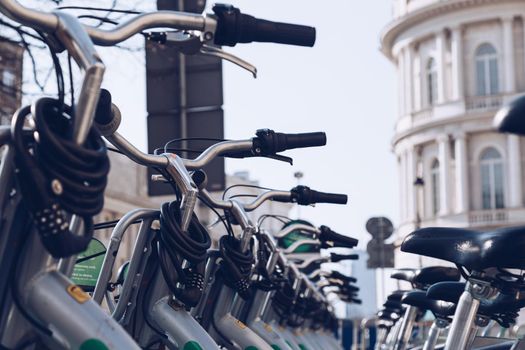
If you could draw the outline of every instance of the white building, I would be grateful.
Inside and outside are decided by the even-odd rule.
[[[503,225],[525,224],[523,157],[525,153],[525,141],[516,136],[494,133],[492,126],[493,116],[500,106],[525,90],[525,0],[394,0],[394,20],[384,28],[381,38],[381,51],[397,66],[399,107],[392,147],[397,158],[400,183],[400,224],[396,231],[399,242],[419,224],[425,226],[449,226],[470,227],[482,230]],[[417,266],[419,259],[411,254],[397,254],[396,264],[400,266]],[[425,183],[421,186],[413,185],[418,177]]]

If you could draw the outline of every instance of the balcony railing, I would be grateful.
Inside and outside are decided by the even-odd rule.
[[[480,112],[493,110],[497,109],[501,107],[503,103],[504,95],[490,95],[488,96],[475,96],[466,98],[466,108],[467,112]]]
[[[470,225],[475,226],[484,226],[499,225],[508,222],[508,215],[506,210],[483,210],[481,211],[474,211],[470,212],[469,217],[469,221]]]

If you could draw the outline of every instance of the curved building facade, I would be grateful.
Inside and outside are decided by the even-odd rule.
[[[447,226],[468,227],[483,230],[505,225],[525,224],[524,167],[525,141],[516,136],[499,134],[492,129],[493,116],[500,106],[525,91],[525,2],[520,0],[395,0],[394,5],[394,20],[384,28],[381,37],[382,53],[397,67],[399,106],[392,146],[397,159],[400,183],[400,223],[397,229],[397,238],[400,242],[413,228],[429,226]],[[401,254],[395,258],[398,266],[415,266],[422,263],[417,257]]]

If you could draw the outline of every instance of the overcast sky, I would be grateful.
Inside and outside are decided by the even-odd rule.
[[[227,172],[249,171],[251,177],[262,185],[279,189],[289,189],[297,184],[293,173],[300,170],[305,174],[302,183],[320,191],[348,193],[350,203],[345,206],[321,204],[314,208],[303,208],[300,215],[318,225],[325,224],[338,231],[361,239],[361,246],[365,247],[370,237],[364,230],[365,221],[372,216],[386,216],[398,223],[398,185],[395,158],[391,151],[391,142],[396,115],[396,79],[394,66],[379,52],[379,32],[391,19],[391,0],[358,1],[354,0],[319,1],[303,0],[267,0],[261,1],[229,0],[245,13],[266,19],[314,26],[317,30],[317,39],[314,49],[263,43],[247,44],[225,49],[257,66],[259,75],[255,80],[248,72],[224,61],[225,138],[244,139],[254,136],[255,129],[270,128],[282,132],[326,131],[328,138],[327,147],[295,150],[286,153],[294,158],[294,167],[281,162],[265,159],[226,160]],[[114,48],[98,48],[107,68],[103,86],[110,90],[123,115],[123,121],[119,131],[142,149],[146,151],[146,125],[144,56],[142,52],[130,52]],[[47,76],[49,56],[46,50],[35,52],[41,76]],[[155,0],[136,0],[135,5],[142,10],[154,10]],[[137,36],[124,45],[140,48],[144,40]],[[31,80],[31,67],[26,56],[25,80]],[[92,6],[108,6],[108,0],[92,0]],[[119,7],[128,8],[134,4],[121,1]],[[34,90],[35,84],[25,84],[24,89]],[[1,27],[0,35],[13,35]],[[64,5],[79,4],[75,1],[64,1]],[[32,99],[33,95],[26,95],[26,103]]]
[[[293,172],[300,171],[304,172],[303,184],[319,190],[346,193],[349,197],[349,204],[345,206],[323,204],[301,210],[302,216],[318,225],[325,224],[338,231],[360,238],[363,248],[370,237],[363,227],[370,216],[384,215],[398,222],[397,170],[394,156],[391,151],[391,142],[396,115],[396,79],[394,66],[379,52],[379,32],[391,19],[391,0],[360,1],[342,0],[325,2],[297,0],[230,1],[244,12],[260,18],[315,26],[317,30],[317,39],[314,49],[272,44],[248,44],[226,49],[257,66],[259,74],[257,79],[228,62],[224,62],[225,136],[232,139],[252,137],[257,128],[269,128],[283,132],[325,131],[329,139],[326,147],[288,151],[294,159],[294,166],[266,159],[227,160],[227,173],[248,170],[251,177],[262,185],[287,190],[296,184]],[[122,133],[144,149],[146,144],[144,74],[142,57],[111,50],[101,50],[108,67],[104,85],[110,89],[123,113]]]

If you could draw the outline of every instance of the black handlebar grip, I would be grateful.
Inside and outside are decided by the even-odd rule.
[[[315,28],[307,26],[275,22],[255,18],[255,17],[241,13],[239,9],[229,5],[221,4],[217,4],[212,8],[218,19],[214,42],[218,45],[234,46],[238,43],[261,42],[268,42],[311,47],[315,44],[316,32]]]
[[[343,280],[352,283],[356,283],[357,281],[357,279],[353,277],[349,276],[343,274],[338,271],[332,271],[330,275],[331,278]]]
[[[321,226],[320,228],[321,232],[319,236],[319,240],[324,241],[331,241],[334,243],[333,247],[342,247],[351,248],[355,247],[358,243],[357,239],[340,234],[336,233],[326,226]]]
[[[342,254],[331,253],[330,260],[332,262],[337,262],[345,260],[358,260],[360,255],[356,254],[342,255]]]
[[[260,129],[256,131],[256,137],[252,139],[253,143],[252,151],[254,155],[260,155],[267,156],[276,155],[277,153],[291,149],[300,148],[324,146],[326,143],[326,134],[323,132],[301,133],[297,134],[289,134],[276,132],[270,129]]]
[[[109,91],[105,89],[101,89],[95,113],[94,124],[99,131],[103,136],[109,136],[114,134],[117,130],[120,124],[121,120],[121,116],[120,112],[116,106],[112,104],[112,99],[111,95]]]
[[[342,204],[346,204],[348,200],[348,196],[343,194],[336,194],[320,192],[310,189],[309,187],[300,185],[295,187],[291,190],[293,198],[298,204],[303,205],[309,205],[317,203],[325,203]]]
[[[112,105],[112,100],[111,93],[105,89],[101,89],[96,109],[95,116],[95,122],[98,124],[105,125],[109,124],[113,120]]]
[[[320,192],[313,190],[311,190],[311,195],[312,203],[322,203],[343,204],[347,204],[348,200],[348,196],[344,194],[340,194],[330,193]]]
[[[341,289],[350,294],[351,293],[357,292],[360,291],[360,288],[351,284],[346,284],[342,286]]]
[[[256,42],[267,42],[309,47],[313,47],[316,39],[316,29],[312,27],[308,26],[284,23],[268,21],[269,20],[258,19],[251,16],[242,14],[241,17],[241,26],[240,41],[241,43]]]
[[[285,149],[290,149],[312,147],[317,147],[326,145],[327,140],[325,132],[313,132],[309,133],[288,134],[284,133],[275,133],[284,138]]]

